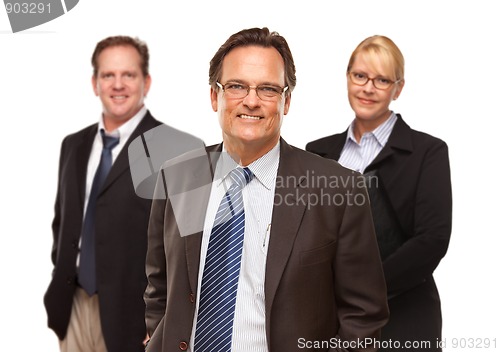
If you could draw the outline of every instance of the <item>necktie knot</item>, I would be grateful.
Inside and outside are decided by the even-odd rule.
[[[107,135],[106,135],[104,130],[102,129],[101,128],[100,133],[102,138],[103,144],[103,148],[108,150],[112,150],[119,142],[119,137],[115,137]]]
[[[246,167],[244,168],[237,167],[231,171],[229,176],[230,176],[233,182],[233,184],[235,184],[241,188],[242,188],[247,184],[253,179],[254,175],[250,169]]]

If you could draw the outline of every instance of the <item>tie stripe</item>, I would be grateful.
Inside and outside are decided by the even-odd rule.
[[[195,336],[195,352],[230,351],[231,345],[233,323],[243,244],[245,221],[242,192],[242,188],[254,177],[249,168],[238,168],[229,173],[233,183],[221,201],[215,219],[209,242],[203,275]]]

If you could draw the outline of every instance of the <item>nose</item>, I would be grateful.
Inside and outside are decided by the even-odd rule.
[[[113,80],[113,89],[118,90],[122,89],[123,87],[122,77],[118,76]]]
[[[250,108],[255,108],[261,105],[261,101],[258,95],[257,96],[257,91],[255,87],[250,87],[249,91],[246,97],[244,98],[243,103],[245,105]]]
[[[367,92],[372,92],[377,88],[375,88],[373,79],[369,79],[367,83],[363,86],[363,90]]]

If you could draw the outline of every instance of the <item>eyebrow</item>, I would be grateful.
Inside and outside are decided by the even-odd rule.
[[[130,74],[131,75],[135,75],[139,74],[139,71],[131,70],[127,70],[121,71],[117,73],[116,71],[112,70],[103,70],[99,72],[99,75],[113,75],[117,74],[122,75]]]
[[[226,85],[228,83],[238,83],[250,86],[246,81],[239,79],[229,79],[226,81]],[[256,85],[258,86],[267,85],[271,86],[280,87],[281,87],[281,85],[274,82],[266,81],[263,82]],[[286,83],[283,85],[286,86]]]
[[[362,70],[356,70],[351,68],[350,72],[356,73],[358,74],[362,74],[370,78],[369,74]],[[371,78],[382,78],[390,80],[392,80],[392,79],[385,75],[381,74],[378,74],[375,76]]]

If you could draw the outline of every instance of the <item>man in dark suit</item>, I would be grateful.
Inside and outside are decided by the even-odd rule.
[[[288,112],[296,80],[293,59],[286,40],[277,33],[264,28],[252,28],[233,34],[220,48],[210,63],[211,106],[218,114],[224,143],[182,156],[166,164],[158,180],[158,198],[153,201],[149,227],[146,266],[148,285],[145,293],[147,330],[152,337],[146,350],[155,352],[187,351],[298,351],[302,350],[359,351],[376,351],[375,341],[388,317],[385,286],[366,190],[360,175],[333,162],[288,145],[280,136],[281,123]],[[239,250],[232,246],[241,241]]]
[[[49,327],[54,330],[60,340],[61,351],[73,352],[110,351],[121,352],[128,351],[135,352],[143,350],[143,342],[146,337],[146,329],[144,319],[145,308],[143,297],[146,281],[144,266],[147,244],[147,227],[152,197],[139,197],[136,193],[128,158],[128,147],[134,139],[144,140],[143,135],[148,131],[160,129],[163,136],[170,135],[175,139],[196,140],[192,136],[163,125],[152,116],[143,103],[151,85],[148,48],[142,41],[125,36],[108,37],[98,43],[92,56],[93,74],[92,81],[94,92],[102,101],[103,112],[99,122],[66,137],[62,144],[60,157],[58,186],[53,224],[53,240],[52,259],[54,268],[51,281],[44,298]],[[103,173],[104,151],[107,140],[115,140],[114,145],[107,157],[109,172]],[[103,183],[94,190],[91,186],[97,184],[97,174],[102,175]],[[136,153],[135,160],[141,159],[141,154]],[[169,144],[170,148],[183,148]]]

